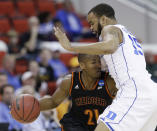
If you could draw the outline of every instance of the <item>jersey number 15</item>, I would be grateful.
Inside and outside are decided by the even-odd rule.
[[[133,37],[130,35],[128,35],[129,39],[133,42],[132,43],[134,50],[134,54],[138,55],[142,55],[143,57],[143,52],[141,46],[135,37]]]

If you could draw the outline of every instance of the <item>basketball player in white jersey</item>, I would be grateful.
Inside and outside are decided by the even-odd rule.
[[[58,28],[55,28],[55,34],[58,39],[60,43],[65,49],[79,53],[94,54],[98,54],[102,56],[108,66],[109,72],[114,79],[116,83],[116,87],[119,89],[116,97],[111,105],[99,116],[98,125],[95,131],[154,131],[157,123],[157,85],[151,79],[149,74],[146,69],[146,64],[143,52],[141,46],[136,39],[134,35],[129,32],[124,26],[118,24],[115,17],[115,13],[112,7],[106,4],[100,4],[90,10],[87,18],[90,25],[91,30],[99,36],[100,42],[88,44],[71,44],[64,33]]]

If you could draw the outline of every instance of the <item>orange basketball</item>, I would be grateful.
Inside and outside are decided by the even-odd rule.
[[[17,96],[17,97],[13,99],[11,106],[11,114],[14,119],[21,123],[29,123],[34,121],[35,120],[36,120],[40,113],[40,108],[38,100],[33,96],[28,94],[23,94],[19,96]]]

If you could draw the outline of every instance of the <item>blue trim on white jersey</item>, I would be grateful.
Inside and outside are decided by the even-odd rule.
[[[119,44],[119,47],[125,44],[124,42],[123,42]]]
[[[111,130],[109,131],[115,131],[109,124],[109,122],[105,122],[106,126]],[[99,118],[103,121],[106,119],[104,118]]]
[[[124,53],[123,46],[120,47],[122,47],[122,51],[125,62],[127,70],[127,72],[129,79],[131,78],[129,74],[129,70],[128,67]]]
[[[119,123],[117,123],[118,125],[127,114],[130,110],[131,109],[137,98],[137,86],[136,86],[135,80],[132,78],[133,83],[134,82],[134,85],[135,85],[136,95],[133,101],[133,103],[131,104],[131,106],[129,107],[128,111],[124,115],[121,120],[119,121]],[[115,124],[116,124],[116,123]]]
[[[120,87],[120,83],[117,76],[118,76],[117,73],[113,59],[112,55],[111,53],[111,57],[114,68],[117,80],[119,84],[119,88]]]
[[[108,127],[111,131],[115,131],[111,126],[109,123],[110,122],[105,122]]]
[[[113,123],[113,122],[105,122],[111,130],[111,131],[114,131],[112,127],[110,124],[119,124],[128,113],[134,104],[137,98],[137,87],[134,79],[130,77],[129,71],[128,71],[128,65],[126,60],[125,55],[123,50],[123,46],[121,46],[122,47],[123,58],[124,58],[125,64],[126,64],[127,72],[129,77],[133,82],[134,83],[134,87],[136,92],[136,94],[134,99],[132,103],[126,112],[122,117],[121,120],[118,123]],[[111,53],[112,64],[113,63],[114,68],[116,75],[117,75],[117,73],[115,68],[115,65],[113,60],[113,58]],[[119,80],[117,79],[117,80]],[[103,118],[102,119],[103,120]],[[116,76],[117,77],[117,76]],[[119,81],[118,81],[119,82]],[[122,93],[122,92],[121,92]],[[104,120],[105,120],[105,119]]]
[[[110,130],[113,131],[114,131],[114,130],[110,124],[119,124],[128,113],[134,104],[137,98],[137,87],[135,82],[133,78],[132,79],[133,83],[134,82],[136,93],[136,95],[133,101],[133,102],[127,111],[123,116],[120,121],[116,123],[110,122],[105,122]],[[106,119],[104,118],[99,118],[103,121]]]

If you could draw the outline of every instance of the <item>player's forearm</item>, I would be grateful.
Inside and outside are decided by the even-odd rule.
[[[110,54],[114,52],[115,50],[115,48],[112,40],[107,40],[109,41],[95,42],[97,43],[85,44],[72,44],[71,46],[71,50],[69,51],[74,51],[78,53],[89,54],[97,55],[104,54]]]
[[[40,111],[44,111],[47,110],[52,109],[58,106],[58,104],[54,102],[51,96],[46,96],[44,97],[39,100],[40,107]]]

